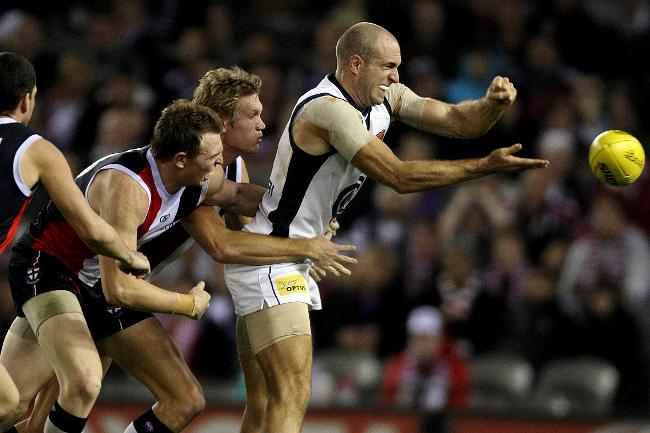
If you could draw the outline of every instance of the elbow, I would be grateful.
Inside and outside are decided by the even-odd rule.
[[[104,287],[104,293],[107,303],[111,305],[126,307],[131,307],[130,296],[130,292],[127,287],[119,284],[115,284],[108,288]]]
[[[239,257],[236,251],[232,248],[222,247],[218,245],[213,245],[208,252],[214,261],[225,264],[236,263]]]
[[[489,128],[475,128],[473,129],[465,130],[460,133],[458,137],[459,138],[464,140],[475,139],[479,138],[486,134],[489,130]]]
[[[103,230],[94,225],[90,225],[90,226],[85,228],[85,229],[80,235],[86,244],[95,250],[106,244],[110,242],[109,238]]]
[[[397,174],[389,174],[384,180],[383,184],[389,187],[395,191],[400,194],[404,194],[414,192],[415,190],[412,183],[406,176]]]

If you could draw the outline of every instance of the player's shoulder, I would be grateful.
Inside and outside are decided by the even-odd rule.
[[[149,189],[149,185],[140,178],[135,176],[132,174],[119,169],[101,169],[94,175],[93,185],[102,187],[112,191],[113,194],[130,197],[134,194],[138,194],[143,193],[145,189]]]
[[[311,111],[324,113],[358,114],[358,111],[353,106],[353,105],[344,99],[331,95],[327,94],[320,97],[315,98],[304,105]]]
[[[22,157],[23,161],[28,160],[32,161],[40,165],[57,164],[50,167],[54,170],[58,164],[66,162],[65,157],[60,149],[57,147],[50,141],[34,133],[33,138]]]

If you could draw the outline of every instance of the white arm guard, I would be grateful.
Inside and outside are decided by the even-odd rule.
[[[376,137],[371,132],[366,129],[362,118],[359,112],[346,101],[333,97],[322,97],[313,100],[306,105],[303,111],[299,116],[304,120],[314,125],[327,131],[329,136],[329,144],[334,147],[349,163],[360,148]]]
[[[400,83],[390,85],[386,93],[386,97],[392,109],[392,114],[403,122],[418,129],[422,129],[422,120],[424,105],[427,99],[416,94],[406,86]]]

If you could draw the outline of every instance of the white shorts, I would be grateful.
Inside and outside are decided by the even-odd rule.
[[[242,316],[261,310],[264,305],[272,306],[294,302],[302,302],[308,304],[310,308],[318,310],[322,308],[320,294],[317,284],[309,275],[310,266],[305,263],[285,263],[281,264],[258,266],[231,264],[225,265],[225,280],[232,297],[237,315]]]

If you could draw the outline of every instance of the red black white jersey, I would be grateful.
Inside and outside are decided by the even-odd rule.
[[[317,98],[333,96],[348,102],[359,112],[359,117],[368,131],[382,139],[390,126],[392,110],[387,100],[382,103],[363,110],[356,106],[353,100],[338,82],[333,74],[325,77],[317,86],[300,97],[280,139],[270,178],[269,187],[263,198],[260,208],[252,222],[244,226],[247,231],[284,237],[311,237],[324,234],[331,219],[340,215],[362,186],[367,176],[357,168],[351,164],[333,147],[329,153],[317,156],[306,153],[295,144],[291,129],[292,123],[308,103]]]
[[[160,235],[177,224],[182,217],[186,215],[203,201],[208,186],[207,182],[201,187],[187,186],[170,195],[165,189],[159,171],[149,146],[107,156],[97,161],[79,174],[76,180],[77,184],[86,196],[97,173],[103,170],[118,170],[132,177],[147,193],[149,200],[149,208],[138,229],[138,246]],[[20,239],[19,243],[44,252],[59,259],[65,266],[78,276],[83,283],[93,287],[100,277],[98,257],[82,242],[51,201],[43,206],[35,222],[31,224],[28,232]],[[121,202],[114,205],[120,206]]]
[[[41,137],[25,125],[9,117],[0,117],[0,196],[2,202],[0,208],[0,254],[11,241],[17,230],[21,219],[29,203],[33,191],[26,185],[21,176],[19,168],[22,156],[29,146]]]
[[[168,264],[174,261],[192,246],[193,240],[185,230],[180,223],[157,237],[140,245],[139,250],[148,258],[152,270],[151,277],[153,277]],[[224,167],[225,177],[233,182],[242,183],[243,160],[239,155],[233,162]],[[215,206],[222,216],[225,212],[218,206]]]

